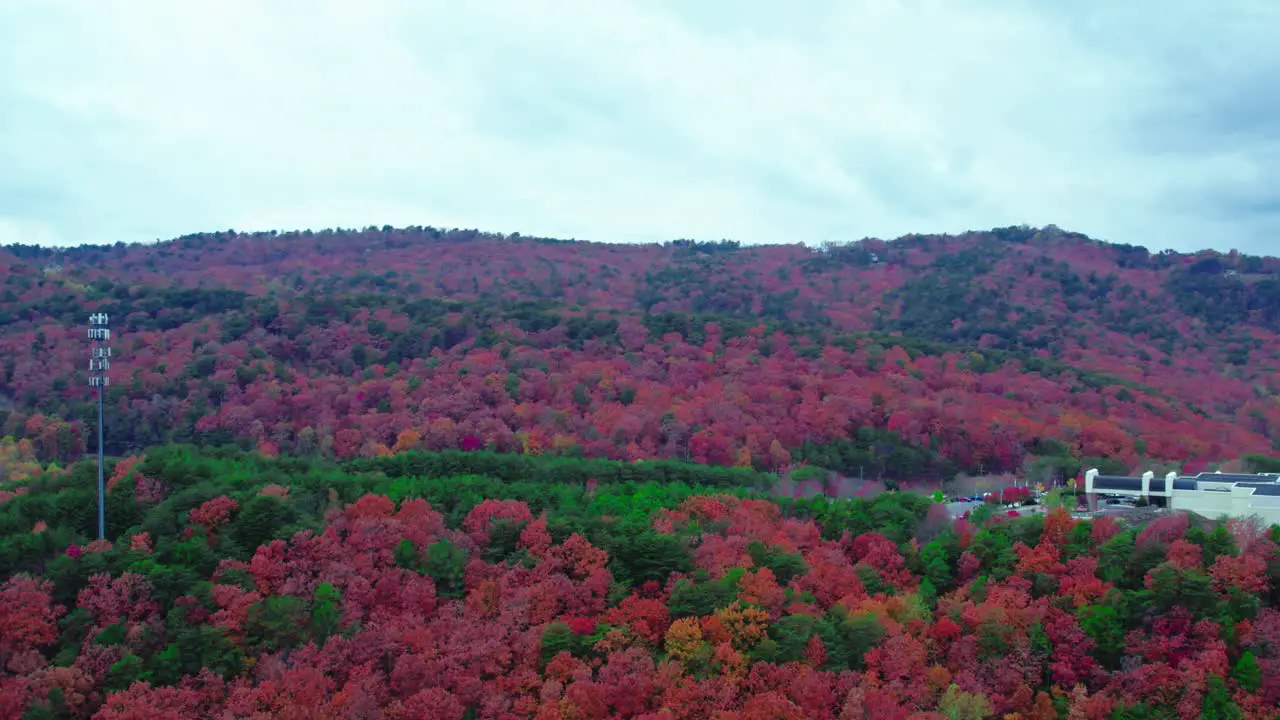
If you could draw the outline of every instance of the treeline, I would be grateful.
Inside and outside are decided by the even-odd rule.
[[[767,491],[777,482],[777,475],[745,468],[731,468],[668,460],[625,462],[597,459],[584,459],[519,455],[485,452],[446,451],[442,452],[411,451],[390,456],[358,459],[348,462],[345,467],[354,472],[379,472],[391,477],[418,477],[433,478],[463,475],[481,475],[509,482],[567,483],[585,486],[589,483],[679,483],[716,488],[742,488]]]
[[[144,531],[163,543],[178,542],[183,514],[223,494],[239,501],[242,509],[224,536],[241,557],[271,538],[286,538],[303,529],[319,530],[328,507],[352,502],[366,493],[386,494],[396,500],[422,496],[457,521],[486,498],[516,498],[537,509],[597,503],[616,494],[651,498],[624,512],[614,517],[653,511],[652,498],[666,497],[678,500],[697,492],[756,492],[768,490],[777,478],[769,473],[672,461],[626,462],[512,455],[487,452],[409,452],[390,457],[362,459],[342,464],[324,460],[285,457],[273,459],[232,448],[215,449],[168,445],[149,451],[142,462],[116,461],[107,473],[116,477],[108,494],[107,531],[109,540]],[[95,464],[88,460],[16,485],[24,491],[0,505],[0,537],[7,538],[0,550],[0,574],[44,568],[54,549],[94,538],[97,526]],[[287,499],[260,493],[268,484],[288,488]],[[29,533],[30,526],[43,520],[48,529],[38,535]],[[163,501],[150,503],[147,492],[163,493]],[[139,498],[139,478],[143,478],[143,498]]]
[[[848,477],[875,479],[909,478],[913,480],[949,481],[963,469],[961,465],[941,456],[935,449],[908,444],[895,432],[868,427],[860,427],[852,438],[840,438],[827,443],[805,443],[791,453],[796,461],[838,472]]]
[[[656,535],[649,526],[650,515],[697,495],[715,492],[757,498],[776,479],[771,474],[669,461],[632,463],[502,455],[485,452],[409,453],[340,464],[305,458],[267,458],[240,450],[170,446],[154,449],[144,457],[114,461],[108,469],[107,538],[111,550],[81,556],[66,549],[93,545],[97,526],[96,466],[89,460],[9,486],[21,492],[0,502],[0,578],[23,572],[36,573],[54,581],[56,601],[71,605],[95,573],[135,572],[145,577],[165,604],[208,585],[200,579],[214,572],[221,557],[249,561],[261,545],[302,532],[321,532],[328,514],[369,494],[385,496],[398,503],[411,499],[427,500],[455,528],[482,502],[509,500],[522,502],[534,513],[555,512],[549,531],[560,541],[578,532],[609,552],[615,579],[629,583],[665,578],[670,572],[693,569],[689,548]],[[911,494],[889,494],[872,500],[772,499],[786,515],[821,521],[828,533],[881,531],[898,542],[908,542],[927,512],[929,501]],[[222,499],[234,504],[234,516],[217,529],[216,553],[211,532],[191,523],[199,509]],[[149,538],[145,558],[129,547],[130,538]]]

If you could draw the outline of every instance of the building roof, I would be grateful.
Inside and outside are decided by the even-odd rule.
[[[1221,474],[1203,474],[1192,478],[1199,483],[1215,483],[1225,485],[1231,485],[1246,479],[1255,479],[1253,478],[1237,478]]]
[[[1117,490],[1142,491],[1142,477],[1104,475],[1094,476],[1093,483],[1094,490]],[[1163,485],[1159,487],[1162,489]]]
[[[1208,490],[1229,491],[1231,486],[1237,485],[1253,488],[1255,494],[1280,497],[1280,474],[1268,473],[1264,474],[1220,473],[1200,473],[1194,476],[1180,476],[1173,478],[1173,490]],[[1119,491],[1140,492],[1142,488],[1142,477],[1113,475],[1095,475],[1092,486],[1095,492]],[[1148,491],[1154,494],[1163,494],[1165,490],[1165,478],[1152,478]],[[1200,487],[1201,483],[1207,484],[1209,487]]]
[[[1280,481],[1280,474],[1275,474],[1271,473],[1265,474],[1227,473],[1201,473],[1191,477],[1196,480],[1203,482],[1212,482],[1235,483],[1244,482],[1253,483],[1262,482],[1264,483]]]
[[[1276,496],[1280,496],[1280,483],[1274,482],[1267,482],[1263,483],[1238,483],[1242,487],[1250,487],[1254,489],[1254,495]]]

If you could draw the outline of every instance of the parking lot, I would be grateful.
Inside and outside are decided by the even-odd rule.
[[[984,505],[984,502],[976,501],[968,501],[964,502],[955,502],[947,503],[946,506],[950,514],[954,517],[959,517]],[[1002,513],[1011,510],[1015,510],[1021,514],[1028,514],[1041,513],[1045,512],[1044,506],[1036,504],[1023,506],[997,506],[997,511]]]

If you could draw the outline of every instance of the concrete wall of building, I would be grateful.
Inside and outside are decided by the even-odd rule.
[[[1280,510],[1280,496],[1261,496],[1255,495],[1252,499],[1252,506],[1257,507]]]
[[[1280,507],[1271,507],[1254,505],[1250,509],[1250,511],[1241,516],[1257,515],[1265,525],[1280,524]]]
[[[1175,492],[1171,502],[1172,510],[1194,512],[1212,518],[1222,515],[1233,516],[1235,508],[1231,492],[1193,491],[1183,490]]]
[[[1266,524],[1280,523],[1280,498],[1253,495],[1250,488],[1233,488],[1232,492],[1210,491],[1175,491],[1171,506],[1172,510],[1194,512],[1213,519],[1219,516],[1240,517],[1256,515]]]

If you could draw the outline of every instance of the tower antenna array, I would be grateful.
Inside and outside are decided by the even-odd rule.
[[[98,539],[105,539],[105,513],[103,399],[104,388],[109,386],[108,372],[110,365],[111,349],[109,345],[110,340],[109,317],[106,313],[92,313],[89,319],[88,338],[90,342],[89,373],[89,386],[97,389],[98,421],[97,425],[98,477]]]

